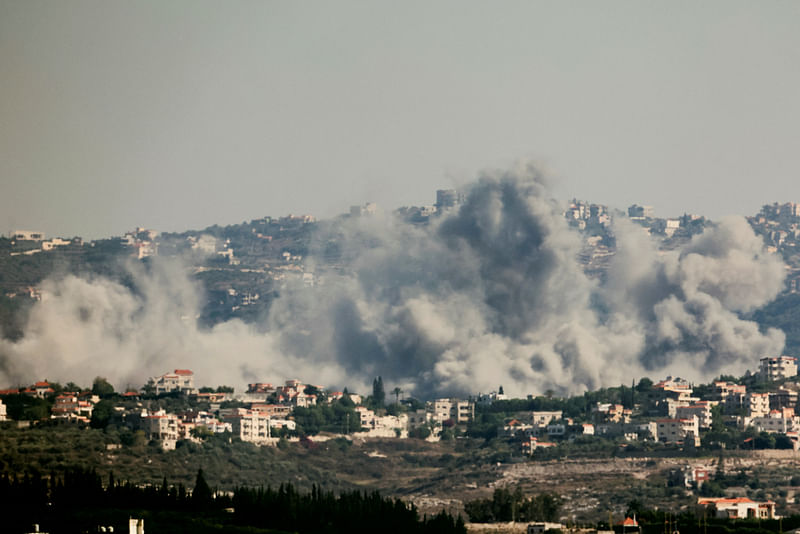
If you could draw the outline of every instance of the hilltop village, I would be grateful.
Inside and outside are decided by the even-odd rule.
[[[0,392],[0,420],[9,444],[0,456],[5,471],[21,473],[28,468],[36,435],[68,435],[89,445],[104,469],[139,470],[160,479],[160,472],[147,470],[150,462],[164,470],[168,464],[194,465],[194,458],[209,458],[223,449],[238,470],[240,452],[262,461],[288,455],[297,471],[275,471],[305,482],[339,484],[325,475],[302,471],[315,462],[355,461],[346,455],[349,447],[360,450],[355,467],[347,465],[347,488],[375,487],[410,495],[419,502],[489,520],[480,497],[539,478],[538,465],[571,473],[567,458],[583,458],[597,471],[618,469],[626,475],[624,491],[586,494],[586,474],[570,474],[574,486],[559,489],[565,513],[588,520],[607,508],[623,514],[630,481],[651,481],[649,503],[681,502],[682,509],[701,504],[718,517],[768,519],[800,511],[794,496],[800,480],[782,471],[770,479],[777,489],[769,489],[739,457],[760,452],[796,454],[800,446],[800,384],[796,356],[800,347],[800,321],[796,320],[800,290],[800,204],[765,205],[759,214],[747,219],[770,253],[779,255],[786,266],[785,287],[775,302],[746,316],[763,327],[779,326],[787,335],[783,354],[753,354],[752,371],[742,376],[720,376],[709,384],[695,384],[675,376],[633,379],[632,383],[562,398],[553,389],[518,398],[507,396],[499,383],[496,391],[453,398],[412,398],[398,386],[375,376],[371,392],[319,386],[314,376],[287,380],[266,376],[239,391],[187,369],[165,369],[144,384],[117,391],[105,378],[97,377],[92,384],[59,383],[46,377],[34,384],[5,384]],[[278,295],[292,285],[324,286],[327,274],[347,270],[347,252],[336,237],[339,226],[378,215],[379,207],[367,203],[332,221],[318,221],[312,216],[265,217],[240,224],[179,233],[162,233],[142,227],[112,239],[48,238],[41,232],[17,231],[0,241],[0,321],[5,339],[22,340],[28,310],[49,295],[40,283],[56,272],[111,276],[120,259],[146,265],[156,257],[180,256],[205,296],[196,322],[204,329],[234,318],[252,324],[263,318]],[[662,253],[680,247],[714,223],[697,214],[659,219],[648,206],[631,205],[625,212],[573,199],[560,214],[584,244],[578,259],[587,276],[602,280],[617,248],[612,221],[622,218],[654,239]],[[465,200],[458,191],[440,190],[433,206],[402,208],[393,213],[412,225],[427,225]],[[64,455],[50,443],[35,460],[37,466],[65,465]],[[378,463],[415,474],[400,482],[388,482]],[[221,478],[221,466],[215,475],[229,487],[241,481]],[[636,464],[625,464],[617,458],[640,458]],[[440,498],[452,490],[460,493],[451,500]],[[249,477],[261,471],[241,469]],[[457,491],[449,478],[459,477]],[[668,466],[653,458],[669,458]]]
[[[3,336],[13,340],[21,337],[25,315],[31,304],[47,296],[38,284],[56,271],[109,275],[114,259],[129,258],[144,260],[158,256],[170,257],[179,256],[190,265],[194,278],[203,288],[206,296],[199,322],[207,327],[236,317],[249,322],[263,316],[275,297],[291,283],[311,286],[324,283],[326,274],[345,271],[347,258],[339,238],[340,226],[354,220],[374,217],[382,213],[378,206],[367,202],[334,219],[320,221],[311,215],[268,216],[237,224],[173,233],[139,227],[119,237],[86,241],[80,237],[48,237],[41,231],[17,230],[0,239],[0,322]],[[675,217],[658,217],[651,206],[633,205],[622,211],[603,205],[573,199],[561,212],[568,225],[580,233],[584,245],[578,259],[588,276],[602,278],[617,249],[613,223],[617,218],[630,221],[656,240],[661,251],[679,247],[714,223],[701,215],[685,214]],[[751,227],[763,239],[768,252],[780,255],[786,265],[785,296],[796,295],[800,289],[800,205],[791,202],[765,205],[758,214],[746,218]],[[464,195],[456,190],[437,190],[434,205],[405,207],[393,211],[392,215],[412,225],[428,225],[439,216],[457,209],[464,201]],[[784,320],[790,312],[783,301],[755,318],[761,322],[792,330],[794,321]],[[787,346],[790,353],[800,347],[800,335],[787,331]]]
[[[387,392],[380,377],[375,378],[371,394],[329,390],[293,379],[281,385],[253,383],[241,394],[226,386],[198,387],[193,371],[181,368],[150,379],[141,389],[118,392],[100,376],[89,389],[42,380],[28,387],[0,390],[0,420],[31,431],[44,425],[65,425],[115,431],[117,442],[105,445],[111,452],[146,443],[167,453],[212,439],[248,443],[261,447],[314,446],[344,440],[363,443],[412,440],[434,444],[470,439],[491,448],[502,442],[520,457],[535,462],[560,457],[560,449],[604,455],[615,449],[650,454],[671,454],[690,458],[719,451],[779,449],[797,451],[800,446],[800,432],[798,367],[796,358],[781,356],[761,359],[759,369],[740,378],[722,377],[709,384],[695,385],[674,376],[655,382],[645,378],[631,386],[605,389],[570,398],[559,398],[549,395],[512,400],[500,390],[466,399],[441,398],[425,402],[405,397],[399,387]],[[770,519],[778,517],[774,500],[724,499],[714,487],[720,463],[695,463],[672,474],[671,483],[698,493],[697,503],[713,508],[719,516]]]

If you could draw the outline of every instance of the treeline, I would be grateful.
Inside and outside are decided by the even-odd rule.
[[[558,521],[561,504],[559,497],[555,494],[543,493],[526,499],[519,487],[513,492],[505,488],[499,488],[494,491],[492,499],[481,499],[465,502],[464,507],[471,522],[482,523],[516,521],[520,522],[543,521]]]
[[[146,529],[149,533],[189,531],[196,532],[247,532],[350,533],[371,532],[466,533],[463,521],[444,512],[431,517],[420,517],[415,507],[400,500],[382,497],[377,493],[348,492],[337,495],[314,486],[310,493],[300,493],[291,485],[281,485],[278,489],[241,487],[227,493],[216,493],[206,481],[202,469],[198,472],[194,488],[190,491],[182,485],[169,485],[165,477],[160,485],[139,486],[115,480],[112,474],[106,482],[93,470],[77,469],[47,476],[32,472],[23,476],[0,475],[0,508],[5,511],[3,532],[18,533],[29,532],[33,524],[39,524],[42,531],[51,533],[96,531],[99,526],[113,526],[115,530],[126,531],[128,517],[140,517],[146,519]]]
[[[462,518],[455,518],[443,511],[431,517],[420,518],[415,507],[400,500],[381,497],[378,493],[346,492],[337,496],[330,492],[324,492],[315,487],[309,494],[300,494],[290,485],[282,485],[278,490],[241,488],[236,490],[232,499],[232,506],[236,511],[235,516],[238,524],[303,532],[364,532],[403,533],[407,532],[434,533],[466,533]]]

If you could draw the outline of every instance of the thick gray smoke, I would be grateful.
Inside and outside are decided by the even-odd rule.
[[[198,290],[177,265],[159,264],[150,272],[133,272],[139,291],[135,294],[110,280],[70,278],[45,283],[50,298],[35,306],[24,340],[0,346],[5,358],[0,380],[13,383],[45,377],[86,382],[96,375],[107,376],[118,385],[141,385],[147,377],[178,367],[191,367],[203,384],[227,383],[239,387],[247,381],[273,381],[294,377],[321,384],[365,389],[375,375],[383,375],[385,383],[419,395],[484,393],[502,384],[509,394],[522,395],[551,389],[564,393],[629,382],[633,377],[675,374],[698,380],[754,367],[761,356],[780,354],[784,340],[781,331],[760,332],[757,324],[740,319],[738,313],[752,311],[773,299],[782,287],[784,272],[781,260],[768,253],[743,219],[724,220],[680,250],[661,254],[642,229],[621,221],[615,229],[619,250],[602,285],[587,278],[576,259],[581,247],[580,234],[570,230],[535,168],[526,164],[510,171],[484,175],[468,189],[464,204],[423,227],[406,224],[389,216],[352,218],[317,236],[320,245],[335,238],[342,252],[345,275],[323,272],[323,285],[290,288],[274,303],[266,323],[256,328],[234,320],[204,331],[194,324],[199,307]]]

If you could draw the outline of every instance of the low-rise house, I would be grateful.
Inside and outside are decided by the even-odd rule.
[[[0,422],[8,420],[7,419],[7,408],[5,404],[0,399]]]
[[[89,423],[93,410],[93,402],[86,400],[80,400],[77,394],[71,393],[63,393],[55,398],[55,402],[51,412],[51,418],[58,419],[67,419],[76,420]]]
[[[372,416],[365,425],[362,421],[362,427],[367,429],[357,434],[360,436],[365,437],[400,438],[408,438],[408,417],[405,413],[397,416]]]
[[[228,400],[228,394],[224,392],[197,392],[199,393],[190,394],[190,399],[196,402],[221,403]]]
[[[531,414],[531,425],[539,427],[543,427],[547,426],[550,422],[555,421],[561,420],[563,416],[563,412],[559,410],[557,411],[533,411]]]
[[[502,428],[499,434],[505,437],[514,437],[518,435],[526,435],[530,436],[533,426],[528,424],[525,424],[516,419],[512,419],[512,420],[506,423]]]
[[[40,398],[44,398],[48,395],[55,393],[55,392],[51,386],[47,381],[41,381],[37,382],[26,391],[29,395],[34,396]]]
[[[630,410],[625,410],[622,404],[601,403],[597,403],[593,410],[597,417],[599,422],[628,422],[631,414]]]
[[[558,445],[557,443],[540,441],[535,437],[531,437],[522,441],[521,446],[521,450],[523,454],[531,455],[536,450],[542,448],[556,447]]]
[[[759,502],[753,501],[747,498],[740,497],[738,498],[700,498],[697,504],[710,508],[713,512],[715,517],[735,519],[774,519],[778,517],[775,514],[775,503],[771,501]]]
[[[253,411],[255,411],[267,416],[275,418],[286,418],[291,414],[292,410],[291,406],[275,404],[251,403],[249,408]]]

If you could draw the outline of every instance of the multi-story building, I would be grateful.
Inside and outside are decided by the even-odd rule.
[[[468,423],[474,419],[474,403],[457,399],[438,399],[427,404],[427,410],[433,415],[433,419],[440,423],[447,420],[451,420],[457,423]]]
[[[78,396],[72,393],[64,393],[55,397],[55,402],[51,412],[51,418],[60,418],[81,420],[87,422],[90,420],[93,410],[93,403],[87,400],[79,400]]]
[[[194,380],[193,371],[186,369],[175,369],[173,373],[168,373],[164,375],[156,377],[152,379],[156,395],[178,392],[187,395],[198,393],[194,386]]]
[[[698,419],[699,428],[710,428],[712,421],[712,403],[709,401],[700,401],[686,406],[680,406],[676,408],[676,417],[679,419],[688,419],[695,415]]]
[[[752,418],[759,417],[765,417],[770,413],[769,397],[769,393],[759,393],[749,392],[745,398],[745,408],[748,416]]]
[[[232,431],[233,435],[238,437],[243,441],[259,444],[269,443],[271,440],[271,432],[270,417],[251,410],[238,409],[223,416],[223,421],[231,424]]]
[[[723,381],[715,381],[713,384],[713,399],[724,403],[728,403],[728,399],[733,396],[737,397],[746,395],[746,386]]]
[[[765,381],[772,381],[779,380],[796,376],[798,373],[797,358],[786,356],[780,356],[778,357],[766,357],[760,359],[759,378]]]
[[[797,391],[780,386],[777,390],[769,393],[769,404],[771,410],[781,410],[785,408],[788,408],[794,411],[796,409],[798,402],[798,393]]]
[[[180,423],[179,419],[176,415],[166,413],[163,409],[151,414],[143,414],[141,418],[141,423],[146,436],[148,439],[161,442],[164,449],[174,449],[176,443],[179,438],[179,429]]]
[[[656,440],[665,443],[692,443],[696,446],[700,445],[698,418],[695,415],[690,418],[684,419],[661,419],[656,421]]]

